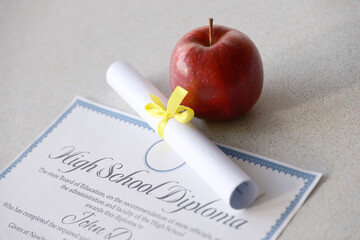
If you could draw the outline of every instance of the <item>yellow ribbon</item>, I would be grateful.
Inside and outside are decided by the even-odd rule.
[[[184,89],[179,86],[177,86],[172,94],[169,99],[167,106],[167,110],[161,101],[160,98],[151,94],[149,95],[154,103],[148,103],[145,107],[146,110],[151,116],[159,118],[163,118],[158,125],[158,132],[161,138],[163,138],[164,130],[168,120],[171,118],[174,118],[181,123],[185,123],[191,120],[194,116],[194,112],[191,108],[180,105],[183,99],[184,99],[188,92]]]

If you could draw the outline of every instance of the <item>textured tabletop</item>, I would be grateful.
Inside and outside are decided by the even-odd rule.
[[[171,53],[178,39],[192,29],[207,24],[209,17],[214,17],[214,23],[235,28],[247,34],[257,46],[262,56],[265,77],[263,91],[259,101],[250,112],[238,120],[220,123],[207,122],[200,120],[193,121],[214,141],[249,151],[306,169],[324,173],[324,177],[301,209],[278,239],[360,239],[360,30],[360,5],[359,1],[196,1],[33,1],[9,1],[0,1],[0,169],[4,168],[64,110],[77,94],[95,101],[128,112],[135,112],[106,85],[105,73],[108,66],[117,59],[127,60],[166,95],[170,96],[169,67]]]

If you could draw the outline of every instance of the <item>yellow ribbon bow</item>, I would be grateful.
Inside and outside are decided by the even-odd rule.
[[[191,120],[194,116],[194,112],[191,108],[180,105],[183,99],[184,99],[188,92],[184,89],[179,86],[177,86],[172,94],[169,99],[167,106],[167,110],[161,101],[160,98],[151,94],[149,95],[154,103],[149,103],[145,106],[145,110],[153,117],[163,118],[158,125],[158,132],[161,138],[163,138],[164,130],[168,120],[171,118],[174,118],[181,123],[185,123]]]

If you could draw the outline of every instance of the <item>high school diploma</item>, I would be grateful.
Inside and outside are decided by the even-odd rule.
[[[232,166],[243,171],[252,180],[263,189],[263,193],[247,208],[239,210],[233,208],[209,182],[214,182],[224,168],[212,169],[212,161],[194,165],[202,170],[194,170],[193,164],[187,161],[164,142],[152,128],[140,118],[102,106],[82,98],[76,98],[66,110],[7,167],[0,174],[0,239],[27,239],[50,240],[54,239],[71,240],[109,239],[114,240],[137,239],[193,239],[206,240],[259,239],[276,239],[302,205],[306,198],[317,183],[321,175],[291,166],[254,154],[218,144],[215,149],[226,155]],[[205,172],[211,169],[214,179],[202,177],[198,172]],[[165,138],[168,142],[170,132],[165,131]],[[192,149],[205,146],[195,145]],[[231,191],[224,186],[226,192]]]

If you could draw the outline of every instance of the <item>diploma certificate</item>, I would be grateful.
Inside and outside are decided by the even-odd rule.
[[[213,240],[250,239],[276,239],[299,209],[322,175],[307,171],[247,152],[218,144],[218,146],[231,160],[240,166],[258,185],[262,193],[248,209],[234,210],[217,195],[154,131],[149,125],[137,117],[108,108],[81,98],[76,98],[60,116],[0,174],[0,239],[55,239],[70,240],[111,239],[115,240],[132,239],[205,239]],[[209,167],[204,161],[204,168]]]

